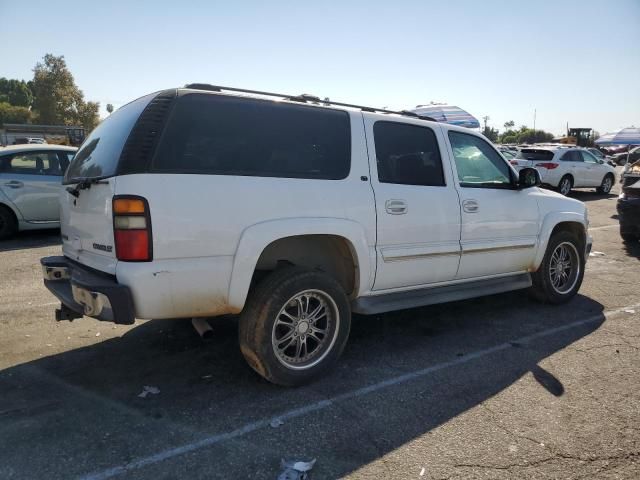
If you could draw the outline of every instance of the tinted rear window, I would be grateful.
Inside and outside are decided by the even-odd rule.
[[[153,163],[153,170],[159,172],[192,173],[320,179],[343,179],[348,175],[350,168],[350,134],[349,117],[346,112],[277,102],[204,94],[188,94],[179,98],[174,108],[157,150]]]
[[[100,123],[85,140],[75,155],[65,176],[64,182],[69,183],[77,179],[87,178],[106,177],[115,175],[121,152],[130,132],[141,113],[153,97],[158,94],[154,93],[138,99],[120,108]]]
[[[554,153],[553,151],[537,149],[521,149],[517,154],[516,158],[521,159],[532,160],[536,161],[541,160],[547,161],[553,159]]]

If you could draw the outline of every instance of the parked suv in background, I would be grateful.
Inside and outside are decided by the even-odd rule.
[[[73,147],[35,144],[31,145],[19,145],[0,148],[0,239],[9,237],[19,230],[30,230],[46,228],[54,228],[59,226],[59,194],[63,188],[61,183],[63,175],[77,149]]]
[[[615,168],[596,157],[584,148],[548,147],[535,145],[528,148],[522,148],[511,163],[518,168],[527,167],[534,167],[540,172],[542,183],[557,189],[562,195],[568,195],[573,188],[595,187],[599,194],[608,194],[615,182]]]
[[[341,354],[350,331],[351,313],[371,314],[527,288],[536,299],[551,303],[567,302],[579,291],[591,242],[585,204],[536,187],[540,180],[534,168],[517,173],[483,136],[470,130],[387,111],[319,101],[316,97],[263,94],[199,85],[200,89],[186,88],[150,94],[124,106],[104,120],[83,143],[64,178],[68,189],[61,195],[63,256],[42,258],[45,286],[63,302],[56,318],[69,320],[83,315],[131,325],[135,317],[143,319],[194,317],[239,314],[239,347],[250,366],[269,381],[284,385],[300,385],[328,370]]]

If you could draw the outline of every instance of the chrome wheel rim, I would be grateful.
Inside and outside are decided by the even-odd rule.
[[[571,291],[575,286],[579,276],[581,266],[578,253],[574,245],[569,242],[563,242],[556,247],[552,253],[549,265],[549,275],[552,287],[558,294],[565,294]]]
[[[560,192],[564,195],[567,196],[571,189],[571,183],[569,179],[563,179],[561,182],[560,188]]]
[[[276,357],[281,364],[290,369],[299,370],[309,369],[321,362],[331,351],[336,339],[339,328],[340,319],[336,303],[327,293],[320,290],[310,289],[298,293],[289,299],[280,310],[277,315],[272,330],[272,347]]]
[[[603,181],[602,185],[602,189],[604,193],[609,193],[612,187],[612,182],[610,177],[608,175]]]

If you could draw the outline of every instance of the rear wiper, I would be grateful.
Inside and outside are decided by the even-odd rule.
[[[89,189],[93,184],[108,184],[108,181],[104,180],[101,178],[87,178],[83,179],[73,187],[67,187],[66,190],[67,192],[76,198],[78,198],[81,190]]]

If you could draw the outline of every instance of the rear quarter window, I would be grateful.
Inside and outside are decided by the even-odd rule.
[[[203,94],[185,94],[177,100],[155,154],[152,171],[161,172],[320,179],[340,180],[347,177],[350,170],[351,143],[349,116],[343,111],[262,100]]]
[[[101,122],[86,139],[76,153],[70,164],[64,179],[64,183],[73,183],[74,179],[80,179],[112,176],[116,174],[119,159],[124,145],[133,127],[141,114],[150,101],[158,93],[154,93],[138,99],[122,107]]]

